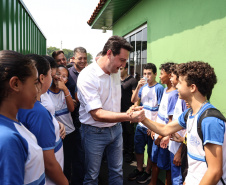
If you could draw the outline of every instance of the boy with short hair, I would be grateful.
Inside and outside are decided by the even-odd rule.
[[[167,87],[165,88],[159,108],[157,119],[157,122],[165,125],[172,121],[174,110],[178,97],[178,93],[175,87],[173,87],[170,81],[171,74],[170,69],[170,67],[175,64],[171,62],[167,62],[169,63],[162,64],[160,67],[161,72],[160,75],[160,79],[162,84],[166,84]],[[166,170],[166,184],[171,184],[170,162],[170,154],[167,146],[169,141],[169,136],[164,137],[160,135],[156,134],[155,135],[155,142],[153,143],[151,159],[152,161],[152,178],[150,184],[151,185],[156,185],[159,172],[159,169]],[[160,146],[160,142],[163,144],[165,144],[165,148],[158,147]]]
[[[181,153],[182,147],[181,143],[174,141],[170,140],[169,142],[169,146],[168,148],[170,152],[170,161],[171,173],[171,177],[172,185],[182,185],[183,183],[181,169]],[[186,106],[186,102],[178,97],[175,107],[175,108],[173,116],[173,120],[175,120],[187,109]],[[177,70],[178,66],[177,64],[173,64],[170,69],[171,73],[170,81],[171,81],[172,86],[176,88],[177,83],[178,85],[178,80],[179,76]],[[186,133],[186,129],[183,129],[183,130],[176,132],[182,137],[184,137]]]
[[[149,64],[144,65],[143,75],[144,77],[139,81],[137,86],[132,96],[131,101],[135,103],[136,102],[140,100],[141,104],[144,108],[145,112],[145,114],[148,118],[152,120],[156,120],[159,105],[162,97],[163,91],[164,90],[163,86],[156,82],[156,75],[157,70],[155,65],[151,63],[147,63]],[[150,156],[152,148],[152,144],[153,142],[151,138],[147,134],[147,127],[145,126],[141,123],[140,122],[137,126],[134,139],[136,157],[137,161],[137,168],[130,174],[129,175],[129,180],[135,180],[135,178],[138,183],[146,183],[151,177],[151,163]],[[143,171],[143,167],[144,153],[146,143],[148,146],[148,158],[147,167],[145,171]],[[146,82],[144,78],[148,79],[147,80]]]
[[[198,120],[204,111],[211,108],[215,108],[208,101],[212,93],[213,88],[217,81],[214,69],[207,63],[194,61],[192,62],[180,64],[178,68],[179,78],[179,82],[177,86],[179,94],[179,97],[189,103],[191,107],[190,112],[186,121],[185,116],[188,111],[183,112],[178,119],[171,122],[171,124],[163,125],[146,118],[141,122],[156,132],[162,135],[168,135],[187,127],[187,137],[188,159],[188,173],[185,180],[185,183],[194,185],[198,184],[203,185],[209,184],[213,185],[217,184],[218,185],[225,184],[226,180],[226,142],[225,122],[222,120],[214,116],[204,118],[201,123],[201,130],[203,137],[203,141],[198,134],[197,126]],[[140,116],[144,115],[144,111],[140,112]]]

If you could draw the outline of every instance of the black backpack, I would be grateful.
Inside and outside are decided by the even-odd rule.
[[[210,109],[206,109],[200,116],[198,120],[197,127],[197,131],[199,136],[202,141],[203,144],[203,136],[201,128],[202,120],[207,117],[215,117],[224,121],[225,122],[226,122],[226,118],[223,115],[218,109],[214,108],[208,108]],[[185,121],[186,123],[189,115],[189,114],[192,110],[193,109],[189,109],[185,115],[184,119]],[[222,178],[221,177],[221,182],[225,185],[225,184]],[[203,149],[204,151],[204,147],[203,145]],[[206,161],[207,167],[208,165]]]

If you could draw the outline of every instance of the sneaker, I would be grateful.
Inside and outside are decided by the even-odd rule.
[[[143,170],[140,172],[136,167],[136,170],[135,168],[133,172],[129,174],[128,179],[128,180],[132,180],[131,181],[136,179],[138,177],[142,175],[143,174]]]
[[[151,179],[151,174],[149,174],[145,171],[146,172],[142,172],[144,173],[136,179],[136,182],[139,183],[145,183],[149,180]]]

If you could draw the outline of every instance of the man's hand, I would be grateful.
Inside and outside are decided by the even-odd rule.
[[[167,137],[163,137],[160,143],[160,147],[164,149],[167,148],[169,141],[169,136],[165,136]]]
[[[133,112],[142,110],[144,108],[142,106],[138,106],[132,105],[126,112],[128,115],[132,115],[133,113]]]
[[[135,111],[133,109],[137,106],[133,105],[125,112],[129,115],[131,114]]]
[[[126,113],[131,117],[130,123],[140,122],[144,120],[145,118],[145,113],[143,109],[143,107],[139,106],[132,105],[127,111]]]
[[[136,111],[129,114],[131,119],[130,121],[133,123],[134,122],[139,122],[143,121],[146,117],[145,116],[145,111],[141,109],[140,110],[136,109]]]

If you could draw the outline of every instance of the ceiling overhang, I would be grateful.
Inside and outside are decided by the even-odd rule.
[[[88,25],[90,25],[92,29],[99,29],[112,30],[113,25],[125,14],[135,6],[140,0],[100,0],[89,21],[87,21]]]

